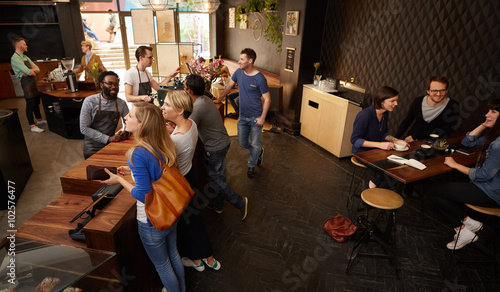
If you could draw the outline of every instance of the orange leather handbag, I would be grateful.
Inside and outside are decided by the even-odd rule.
[[[348,237],[354,234],[357,230],[357,226],[353,224],[350,219],[342,215],[339,214],[325,221],[322,227],[326,232],[332,236],[335,240],[339,242],[343,242],[347,241]]]
[[[194,196],[194,192],[185,178],[176,167],[170,167],[162,161],[160,161],[164,171],[160,179],[151,183],[152,187],[152,191],[146,194],[145,199],[145,211],[149,220],[156,229],[161,231],[170,228],[179,218]]]

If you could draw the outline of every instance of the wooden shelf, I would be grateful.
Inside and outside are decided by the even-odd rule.
[[[0,23],[0,26],[13,26],[20,25],[18,26],[29,25],[57,25],[60,23]]]

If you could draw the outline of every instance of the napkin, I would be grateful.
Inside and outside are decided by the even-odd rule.
[[[426,169],[426,165],[414,159],[406,159],[402,157],[395,155],[390,155],[390,156],[386,158],[392,162],[403,165],[404,164],[408,165],[417,169],[422,170]]]

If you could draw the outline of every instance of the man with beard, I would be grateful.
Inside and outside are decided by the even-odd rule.
[[[417,140],[429,138],[429,134],[436,134],[442,138],[448,136],[454,129],[457,123],[459,116],[459,103],[446,96],[448,89],[449,83],[446,77],[437,75],[430,78],[427,83],[427,95],[416,98],[412,103],[405,118],[401,123],[396,133],[396,137],[400,138],[409,143]],[[403,135],[410,126],[411,126],[405,139]]]
[[[117,96],[119,89],[119,82],[118,75],[112,71],[104,71],[99,76],[98,80],[102,89],[101,93],[90,96],[84,99],[80,115],[80,130],[84,137],[83,153],[86,159],[101,149],[110,142],[119,142],[127,138],[128,133],[124,131],[119,131],[116,135],[115,132],[120,118],[123,120],[129,111],[127,105],[122,99],[118,99]]]

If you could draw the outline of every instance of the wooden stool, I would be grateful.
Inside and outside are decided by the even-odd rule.
[[[450,259],[449,268],[448,272],[446,275],[446,277],[451,273],[452,269],[460,264],[469,263],[493,264],[494,266],[495,284],[498,280],[498,272],[497,268],[498,262],[497,260],[496,241],[497,234],[495,234],[493,240],[493,252],[489,251],[485,246],[475,244],[471,246],[478,248],[476,249],[487,257],[482,261],[477,259],[473,260],[461,260],[455,257],[455,249],[452,250],[452,255]],[[486,207],[478,206],[470,204],[464,204],[469,208],[477,212],[487,215],[496,216],[500,216],[500,207]],[[478,232],[484,229],[484,227],[488,221],[489,217],[484,221],[482,228]],[[467,209],[464,215],[464,219],[467,215]],[[454,266],[453,264],[453,260],[457,260]],[[456,236],[459,237],[460,235],[460,230]]]
[[[379,214],[378,218],[374,221],[369,215],[369,207],[365,208],[365,213],[357,218],[358,231],[358,235],[353,247],[347,267],[346,274],[351,270],[357,257],[365,257],[389,259],[393,262],[399,277],[399,269],[396,261],[397,259],[390,245],[392,229],[395,222],[396,214],[396,210],[403,206],[404,202],[403,198],[398,194],[390,190],[381,188],[374,188],[365,190],[361,194],[361,200],[367,205],[382,210]],[[384,250],[386,254],[372,254],[360,252],[363,248],[370,240],[379,244]],[[381,232],[377,225],[381,217],[386,211],[390,212],[392,216],[387,219],[385,231]]]
[[[346,208],[348,212],[348,217],[351,218],[355,212],[359,207],[359,202],[356,207],[355,205],[354,207],[354,197],[358,197],[360,196],[355,194],[355,193],[359,187],[360,184],[363,180],[365,174],[367,170],[367,167],[363,164],[357,161],[355,157],[353,156],[352,155],[351,160],[352,164],[354,165],[348,195],[346,204]],[[356,186],[356,187],[353,191],[352,189],[354,181],[357,166],[363,169],[363,171],[361,175],[360,180]]]

